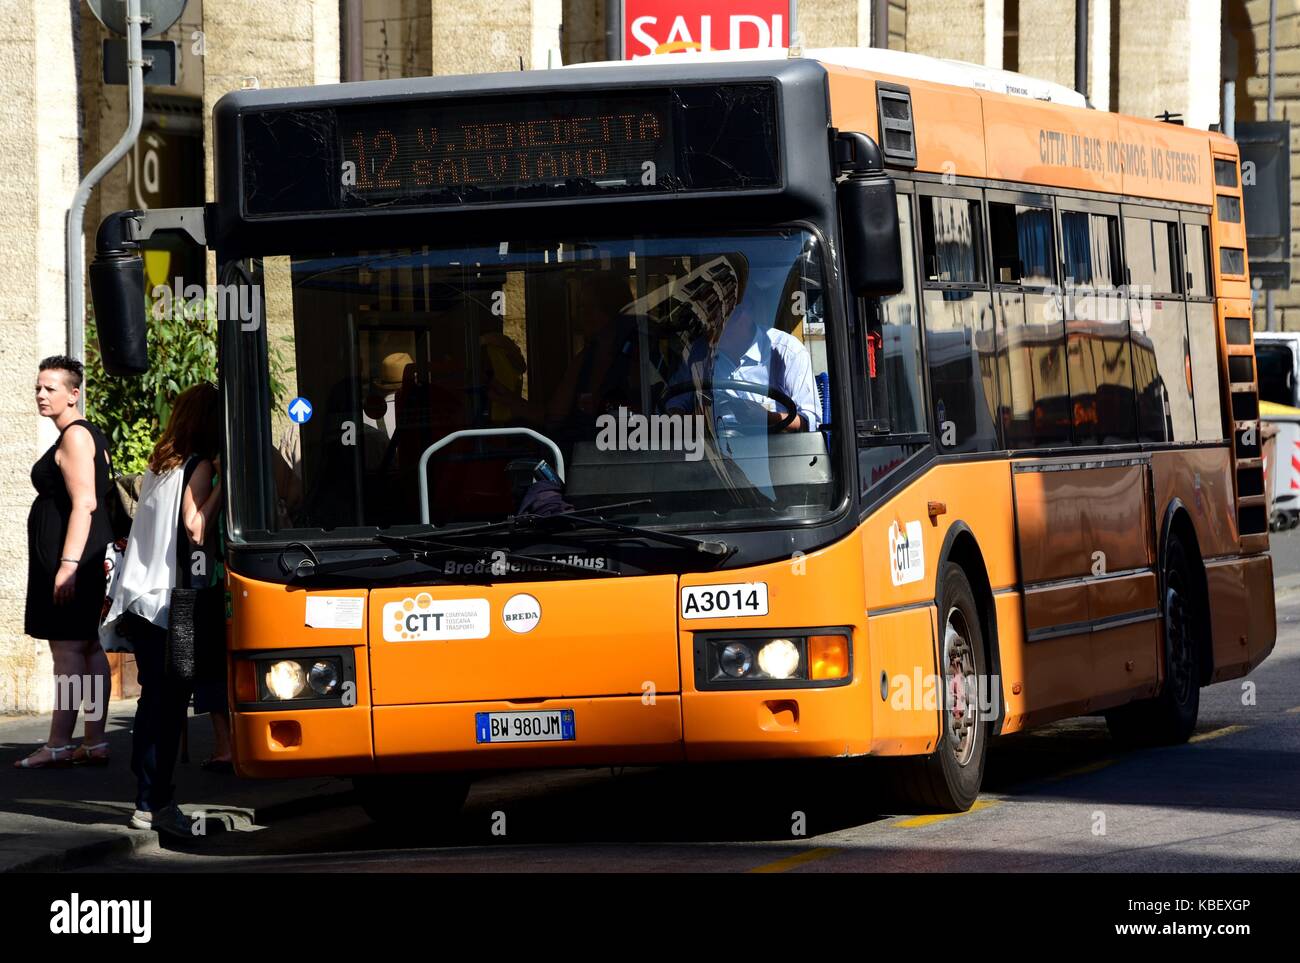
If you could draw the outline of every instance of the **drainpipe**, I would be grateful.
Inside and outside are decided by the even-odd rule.
[[[1075,89],[1083,95],[1086,101],[1088,97],[1088,0],[1076,0],[1075,33]]]
[[[67,309],[66,331],[68,355],[77,360],[84,360],[84,247],[83,232],[85,209],[93,189],[121,158],[125,156],[137,139],[142,128],[143,116],[143,89],[142,18],[139,0],[126,0],[128,92],[129,111],[127,128],[118,142],[92,169],[79,184],[67,215],[66,299]],[[81,404],[84,408],[85,394],[83,390]]]

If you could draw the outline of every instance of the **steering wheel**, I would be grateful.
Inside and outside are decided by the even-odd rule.
[[[798,407],[788,395],[777,387],[749,382],[729,379],[705,379],[697,385],[692,382],[684,382],[669,387],[661,397],[660,408],[664,410],[669,399],[678,395],[689,393],[701,395],[710,390],[732,390],[743,393],[764,395],[778,402],[787,411],[782,420],[768,424],[768,433],[779,433],[785,430],[799,414]]]

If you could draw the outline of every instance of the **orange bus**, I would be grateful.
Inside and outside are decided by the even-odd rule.
[[[1012,75],[882,51],[810,51],[805,57],[666,57],[628,65],[230,93],[215,106],[216,200],[200,211],[121,211],[103,224],[91,276],[106,364],[123,375],[146,368],[138,248],[158,231],[181,231],[216,252],[226,433],[230,698],[239,772],[246,777],[349,775],[375,819],[455,812],[473,775],[507,769],[801,758],[901,757],[888,772],[914,807],[960,812],[977,798],[990,739],[1064,717],[1101,713],[1119,739],[1179,743],[1194,730],[1201,686],[1246,674],[1272,650],[1275,633],[1237,147],[1222,135],[1082,108],[1071,93]]]

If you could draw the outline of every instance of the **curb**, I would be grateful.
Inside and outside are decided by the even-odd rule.
[[[107,838],[91,840],[60,851],[42,853],[0,870],[0,875],[20,873],[55,873],[84,868],[111,857],[131,854],[151,848],[157,848],[157,835],[151,830],[124,829]],[[244,814],[252,823],[262,824],[314,813],[355,803],[356,799],[354,791],[348,788],[340,791],[319,793],[283,801],[252,809],[234,806],[223,808]]]
[[[74,846],[62,851],[42,853],[3,869],[3,874],[26,873],[53,873],[82,868],[112,856],[130,854],[154,842],[153,833],[149,831],[132,830],[124,831],[109,838],[95,840]]]

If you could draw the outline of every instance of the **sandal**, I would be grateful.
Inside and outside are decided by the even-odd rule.
[[[95,745],[88,745],[84,743],[77,747],[72,756],[72,765],[77,766],[89,765],[94,766],[106,766],[110,763],[109,743],[105,741]]]
[[[71,765],[71,757],[77,746],[69,744],[62,747],[55,747],[44,745],[27,756],[13,763],[13,768],[30,769],[65,768]],[[44,762],[35,763],[31,761],[42,749],[50,752],[50,758]]]

